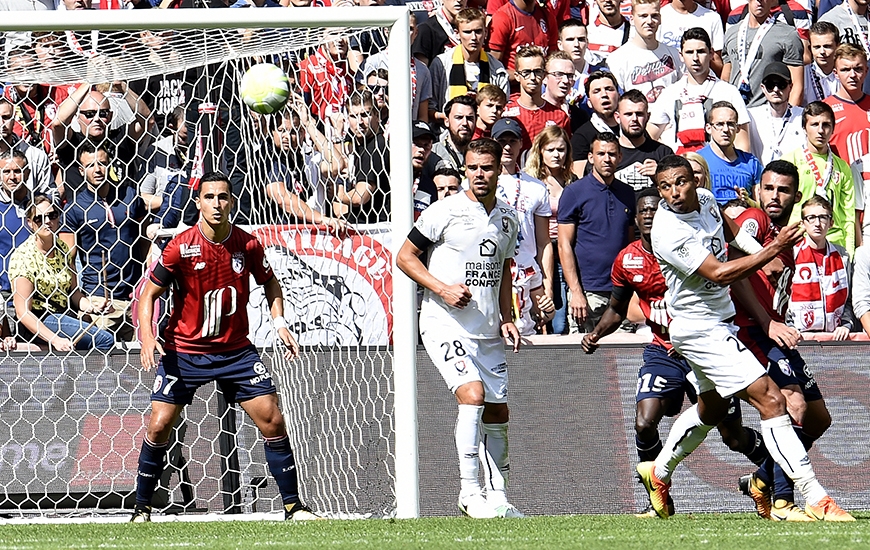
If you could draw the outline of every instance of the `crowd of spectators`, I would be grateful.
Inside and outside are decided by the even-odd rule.
[[[160,71],[173,52],[173,32],[6,32],[3,49],[9,76],[35,68],[70,77],[64,85],[6,81],[0,103],[0,287],[6,306],[3,334],[57,349],[103,347],[132,339],[131,296],[146,267],[148,247],[162,228],[195,221],[196,176],[207,162],[229,174],[237,197],[235,223],[308,223],[340,233],[350,226],[389,221],[392,186],[389,157],[410,152],[414,179],[411,183],[416,213],[462,187],[466,149],[472,140],[489,136],[504,146],[500,197],[519,211],[522,230],[514,275],[516,314],[524,334],[581,332],[594,325],[609,300],[610,272],[615,256],[634,237],[634,195],[650,187],[657,162],[670,153],[685,155],[695,169],[696,185],[710,188],[720,203],[738,209],[757,206],[755,188],[766,163],[783,158],[798,166],[800,199],[791,216],[806,225],[808,238],[794,253],[804,261],[820,255],[832,271],[810,279],[817,285],[832,284],[852,289],[839,308],[805,323],[800,314],[818,305],[795,302],[794,326],[844,335],[870,326],[870,281],[865,281],[868,262],[861,246],[870,229],[862,214],[870,141],[870,100],[867,96],[868,5],[852,0],[820,7],[800,1],[614,0],[448,0],[411,15],[411,145],[390,143],[389,72],[386,28],[346,35],[327,30],[319,47],[271,59],[287,71],[293,91],[285,109],[274,115],[255,115],[238,101],[237,76],[253,61]],[[405,0],[213,0],[207,7],[198,0],[131,0],[99,9],[364,7]],[[70,59],[103,66],[126,48],[136,52],[149,77],[103,83],[64,69]],[[0,0],[0,10],[95,10],[83,0],[25,2]],[[217,157],[205,162],[198,152],[211,139]],[[795,289],[807,283],[795,272]]]

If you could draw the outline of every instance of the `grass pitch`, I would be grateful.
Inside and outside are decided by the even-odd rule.
[[[325,521],[302,524],[263,521],[251,522],[233,522],[125,524],[9,524],[0,526],[0,549],[28,550],[32,549],[87,548],[138,549],[163,548],[251,549],[258,548],[403,549],[418,548],[471,549],[582,548],[659,550],[665,548],[693,549],[798,548],[817,550],[827,548],[842,550],[870,548],[870,512],[856,513],[857,523],[809,523],[789,524],[764,521],[748,514],[693,514],[679,515],[667,521],[637,519],[631,516],[578,516],[534,517],[521,520],[472,520],[464,518],[431,518],[416,520],[393,520]]]

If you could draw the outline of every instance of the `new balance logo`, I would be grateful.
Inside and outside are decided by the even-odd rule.
[[[199,262],[194,266],[194,270],[201,270],[205,268],[206,264],[205,262]]]
[[[282,468],[282,472],[284,473],[289,472],[295,470],[295,466],[290,466],[288,467]]]

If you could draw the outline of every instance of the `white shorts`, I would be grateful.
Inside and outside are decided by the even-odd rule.
[[[422,341],[430,358],[441,374],[451,392],[455,393],[459,387],[470,382],[481,381],[484,387],[485,395],[484,400],[488,403],[506,403],[508,375],[503,341],[499,338],[491,339],[473,339],[463,336],[451,335],[446,331],[429,330],[421,334]]]
[[[669,326],[671,341],[678,352],[688,361],[697,377],[699,394],[715,389],[722,397],[727,399],[744,389],[766,374],[766,369],[759,363],[754,354],[745,347],[737,338],[737,328],[733,323],[721,321],[709,322],[683,318],[672,320]]]
[[[536,323],[532,318],[531,313],[533,302],[531,291],[542,286],[543,282],[542,274],[533,268],[521,268],[514,266],[515,271],[513,279],[513,288],[515,303],[515,309],[518,310],[519,315],[515,322],[516,327],[522,336],[529,336],[536,333]]]

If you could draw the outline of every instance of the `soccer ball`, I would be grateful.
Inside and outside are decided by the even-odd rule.
[[[272,114],[282,109],[287,102],[290,94],[290,88],[289,81],[284,71],[275,65],[267,63],[263,63],[252,66],[244,75],[240,84],[240,94],[243,101],[250,109],[261,114]]]

